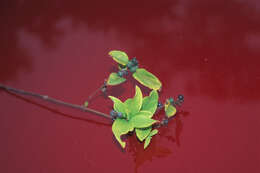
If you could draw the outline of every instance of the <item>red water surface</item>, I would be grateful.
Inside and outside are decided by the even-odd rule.
[[[147,149],[143,151],[143,144],[138,142],[135,136],[128,137],[126,149],[122,150],[114,138],[111,129],[111,121],[94,115],[54,105],[28,97],[22,97],[0,90],[0,173],[49,173],[126,172],[201,173],[243,173],[260,173],[260,91],[260,0],[214,0],[210,1],[204,0],[127,1],[49,0],[42,1],[24,0],[1,0],[0,8],[0,82],[14,87],[44,94],[76,104],[82,104],[90,93],[99,87],[111,71],[115,70],[115,63],[107,54],[109,50],[117,49],[125,51],[131,58],[136,56],[142,66],[160,78],[163,84],[161,101],[170,96],[176,97],[180,93],[185,96],[185,102],[174,120],[170,122],[167,128],[161,128]],[[108,89],[108,94],[116,96],[123,100],[134,95],[134,82],[130,82]],[[111,110],[112,102],[101,94],[94,98],[89,107],[107,113]]]

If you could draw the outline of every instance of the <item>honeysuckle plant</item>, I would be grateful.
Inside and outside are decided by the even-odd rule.
[[[159,100],[159,95],[158,93],[162,87],[161,81],[154,75],[145,69],[143,68],[139,68],[139,64],[136,58],[129,59],[127,54],[124,51],[114,50],[108,53],[117,63],[119,72],[111,72],[108,78],[100,88],[90,95],[83,105],[76,105],[52,98],[46,95],[42,95],[10,87],[0,83],[0,88],[12,93],[36,97],[43,100],[53,103],[93,113],[100,116],[111,119],[113,122],[112,127],[112,131],[117,141],[118,141],[122,148],[125,148],[126,142],[121,139],[121,136],[129,133],[130,132],[135,132],[137,137],[140,142],[144,142],[144,149],[148,147],[151,141],[152,137],[158,133],[158,128],[164,125],[166,125],[171,118],[176,115],[176,107],[181,105],[185,98],[181,95],[175,100],[171,97],[167,99],[163,105]],[[105,93],[108,86],[116,86],[128,80],[124,77],[131,73],[132,73],[132,77],[138,81],[138,82],[151,90],[148,96],[144,96],[140,88],[136,84],[135,89],[135,94],[133,98],[127,98],[124,102],[113,96],[108,96],[113,102],[113,110],[111,110],[110,115],[89,108],[89,101],[100,90]],[[165,114],[165,118],[161,121],[153,119],[154,114],[164,107]]]
[[[152,131],[152,125],[159,122],[159,121],[152,119],[153,116],[157,108],[158,102],[158,94],[156,90],[151,91],[149,96],[144,97],[139,87],[136,85],[136,92],[134,97],[128,99],[124,102],[120,101],[118,98],[111,96],[108,97],[114,102],[114,111],[123,115],[116,118],[113,123],[112,130],[117,140],[124,149],[126,144],[126,143],[121,140],[121,136],[128,133],[128,132],[135,131],[137,138],[141,141],[145,140],[146,142],[145,149],[149,145],[151,137],[148,137],[149,135],[152,136],[154,135],[159,131],[155,130]]]
[[[120,84],[126,81],[126,80],[123,76],[128,74],[127,70],[128,71],[132,72],[132,75],[134,79],[135,79],[143,85],[149,88],[155,90],[160,90],[162,85],[159,79],[154,75],[145,69],[143,68],[139,68],[139,66],[138,61],[134,58],[130,60],[129,61],[128,55],[124,52],[116,50],[114,50],[109,52],[109,54],[118,64],[118,68],[121,70],[117,73],[113,72],[114,73],[111,73],[108,79],[107,84],[112,86]]]
[[[133,78],[143,85],[153,90],[148,94],[150,95],[144,97],[139,87],[136,85],[136,92],[134,97],[128,99],[123,102],[116,97],[110,96],[109,97],[114,103],[113,109],[111,112],[111,116],[113,116],[114,121],[112,126],[112,130],[115,137],[122,147],[125,148],[126,144],[121,138],[121,136],[133,131],[135,132],[137,137],[141,142],[145,141],[144,144],[144,149],[148,147],[151,141],[152,137],[158,133],[158,129],[153,129],[153,125],[158,124],[160,125],[159,121],[152,118],[156,111],[158,107],[163,107],[163,105],[158,102],[159,97],[158,92],[162,87],[160,80],[154,75],[145,69],[140,67],[136,58],[129,60],[128,55],[124,52],[117,50],[109,51],[109,55],[118,63],[119,72],[111,72],[107,81],[107,85],[115,86],[120,84],[126,81],[126,78],[123,77],[129,74],[129,70],[132,74]],[[183,100],[183,96],[179,96],[178,102],[174,102],[173,98],[167,99],[164,105],[164,108],[167,119],[164,119],[161,124],[168,124],[168,119],[176,114],[176,108],[174,103],[178,103],[180,104]]]

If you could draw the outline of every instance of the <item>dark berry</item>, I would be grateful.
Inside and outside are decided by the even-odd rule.
[[[167,125],[168,123],[168,119],[163,119],[162,122],[163,125]]]
[[[120,119],[121,118],[123,117],[123,114],[120,112],[118,112],[117,115]]]
[[[184,96],[182,95],[178,95],[178,99],[181,101],[182,100],[184,100]]]
[[[136,58],[135,57],[131,60],[134,65],[138,65],[138,62]]]
[[[117,112],[113,110],[111,110],[110,113],[111,117],[113,117],[117,116]]]
[[[159,101],[157,107],[159,108],[163,107],[163,104],[160,102]]]
[[[130,70],[133,74],[138,68],[138,66],[134,66],[130,68]]]

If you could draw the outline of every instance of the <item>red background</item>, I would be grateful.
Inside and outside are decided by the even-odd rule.
[[[213,172],[260,173],[259,127],[260,123],[259,93],[260,83],[260,3],[256,0],[217,0],[209,1],[205,0],[125,1],[114,0],[100,1],[76,0],[72,1],[52,0],[39,1],[27,0],[1,0],[0,5],[0,82],[14,87],[44,94],[76,104],[82,104],[90,93],[99,87],[111,71],[115,70],[115,62],[106,54],[111,50],[117,49],[125,51],[131,58],[136,56],[142,66],[160,78],[163,84],[163,91],[161,95],[161,101],[170,96],[176,97],[180,93],[185,96],[185,102],[174,120],[170,122],[167,128],[160,129],[158,135],[154,137],[148,149],[144,151],[142,146],[134,136],[128,138],[126,150],[122,151],[113,136],[110,121],[91,114],[54,105],[28,97],[24,98],[0,90],[0,173],[11,173],[60,172],[64,173],[109,172],[153,172],[204,173]],[[130,79],[128,83],[109,89],[108,93],[123,100],[134,95],[134,83]],[[113,102],[99,94],[89,106],[106,113],[110,111]]]

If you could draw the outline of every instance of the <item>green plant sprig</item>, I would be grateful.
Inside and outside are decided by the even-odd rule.
[[[141,142],[145,140],[144,149],[147,148],[153,136],[158,133],[158,130],[153,130],[153,126],[157,128],[168,123],[169,118],[176,114],[176,110],[174,106],[167,100],[164,106],[166,114],[166,118],[161,122],[152,118],[156,111],[158,107],[158,102],[159,96],[157,90],[152,90],[148,96],[143,97],[141,90],[137,85],[135,95],[133,98],[130,98],[123,102],[116,97],[110,96],[109,97],[114,103],[113,109],[115,109],[111,111],[111,116],[113,117],[114,121],[112,126],[112,130],[117,140],[124,149],[127,144],[121,140],[121,136],[131,132],[135,131],[137,137]],[[152,125],[158,124],[156,127]]]
[[[114,50],[109,52],[109,54],[118,64],[119,71],[116,73],[114,72],[110,74],[108,79],[107,84],[112,86],[120,84],[126,81],[126,80],[123,76],[128,74],[128,72],[131,72],[134,79],[136,79],[138,82],[147,87],[154,90],[158,90],[161,89],[162,85],[160,80],[154,75],[145,69],[143,68],[139,68],[139,64],[136,58],[131,58],[133,59],[129,60],[128,55],[124,52],[118,50]]]
[[[127,144],[121,140],[121,136],[131,132],[135,131],[137,137],[141,142],[145,140],[144,149],[148,147],[151,141],[152,137],[158,133],[158,129],[153,129],[153,127],[159,128],[160,126],[168,124],[169,119],[175,115],[177,111],[176,109],[176,105],[180,106],[183,101],[178,99],[176,103],[172,98],[167,99],[163,105],[158,102],[159,96],[157,91],[160,91],[162,87],[160,80],[154,75],[143,68],[139,68],[139,64],[137,59],[135,57],[130,60],[128,56],[125,52],[117,50],[113,50],[108,53],[118,64],[119,71],[110,73],[107,81],[107,85],[114,86],[118,85],[126,81],[126,78],[124,77],[131,73],[133,78],[143,85],[151,89],[150,95],[143,98],[142,92],[138,86],[136,86],[136,93],[134,97],[130,98],[123,102],[117,98],[110,96],[109,97],[114,103],[114,109],[110,113],[114,121],[112,126],[112,130],[117,140],[124,149]],[[166,118],[160,122],[157,120],[152,119],[158,107],[160,109],[164,107]]]
[[[136,58],[129,59],[126,53],[118,50],[109,51],[109,55],[118,63],[119,72],[112,72],[99,89],[89,96],[83,105],[78,105],[69,103],[43,95],[18,89],[7,86],[0,83],[0,89],[17,94],[30,96],[47,101],[48,102],[92,113],[112,120],[113,122],[112,127],[112,131],[117,140],[122,147],[125,148],[127,142],[122,141],[121,136],[134,131],[139,141],[144,142],[144,149],[148,147],[151,141],[152,137],[158,133],[158,128],[162,126],[167,125],[169,120],[176,115],[177,110],[176,107],[181,105],[185,98],[180,94],[175,102],[173,98],[166,99],[164,104],[158,102],[159,98],[158,90],[159,92],[162,87],[160,80],[154,75],[143,68],[139,68],[139,64]],[[119,99],[113,96],[107,96],[114,102],[113,109],[109,115],[90,108],[89,107],[89,102],[98,91],[106,92],[107,86],[113,86],[118,85],[126,81],[125,75],[131,72],[134,79],[135,79],[141,84],[151,89],[150,95],[144,97],[141,90],[137,85],[135,88],[135,95],[133,98],[129,98],[123,102]],[[165,118],[161,121],[153,119],[153,115],[159,110],[164,108],[165,114]]]

